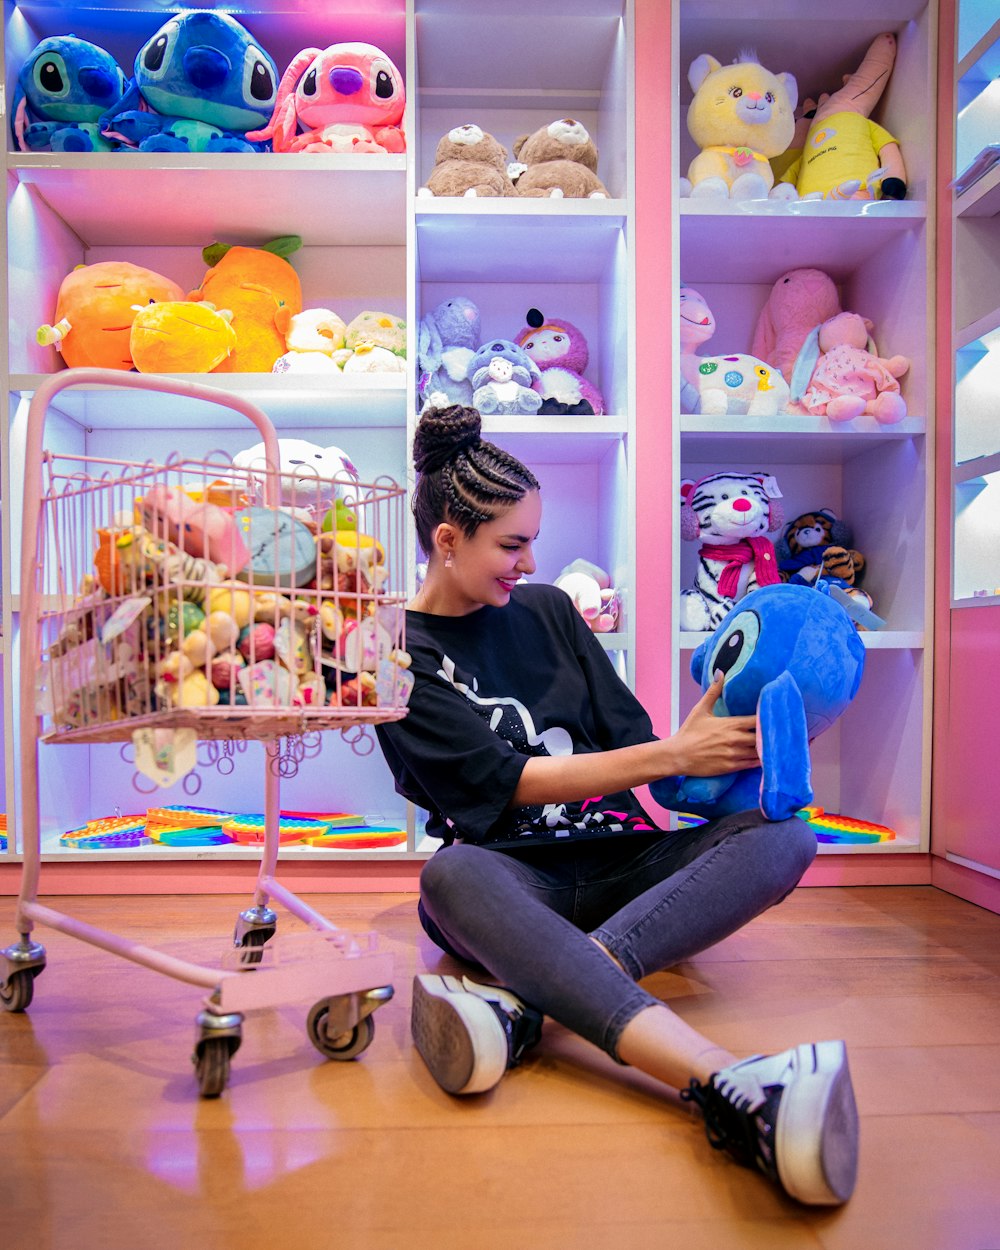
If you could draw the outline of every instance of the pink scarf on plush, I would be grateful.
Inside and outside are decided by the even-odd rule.
[[[734,598],[737,592],[741,567],[752,561],[758,587],[776,584],[780,581],[774,547],[769,538],[746,538],[733,545],[705,544],[701,546],[699,556],[727,563],[719,578],[718,587],[720,595],[727,598]]]

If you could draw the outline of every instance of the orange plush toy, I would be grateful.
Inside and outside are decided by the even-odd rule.
[[[229,356],[214,368],[213,372],[271,372],[275,362],[286,350],[286,333],[292,316],[302,311],[301,280],[284,256],[302,245],[298,236],[288,236],[259,248],[214,244],[203,250],[203,258],[210,267],[198,289],[190,294],[189,299],[210,301],[215,307],[230,310],[237,344]]]
[[[134,367],[130,349],[130,337],[137,306],[145,306],[151,301],[180,300],[184,298],[182,287],[160,274],[125,261],[108,261],[78,266],[63,280],[58,293],[54,325],[43,325],[37,330],[36,339],[42,346],[55,345],[68,367],[87,366],[129,371]]]

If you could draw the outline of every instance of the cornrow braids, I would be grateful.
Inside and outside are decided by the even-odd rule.
[[[513,455],[480,438],[481,418],[477,410],[456,405],[445,409],[429,409],[421,416],[414,443],[414,460],[419,476],[412,504],[419,541],[425,553],[431,555],[434,529],[444,521],[452,522],[468,537],[472,537],[479,525],[494,518],[516,503],[530,490],[539,490],[538,479]]]

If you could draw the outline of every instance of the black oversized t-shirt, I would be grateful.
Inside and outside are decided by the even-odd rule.
[[[406,718],[377,727],[378,738],[401,795],[429,812],[427,833],[446,840],[506,846],[610,836],[656,828],[630,790],[578,802],[507,808],[529,756],[591,753],[655,740],[649,717],[621,679],[568,596],[555,586],[516,585],[506,607],[484,606],[461,618],[407,611],[406,642],[415,681]]]

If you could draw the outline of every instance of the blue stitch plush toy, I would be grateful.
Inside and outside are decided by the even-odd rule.
[[[84,152],[109,150],[111,145],[100,134],[99,119],[122,98],[126,89],[126,77],[112,56],[105,50],[73,35],[46,38],[37,44],[20,69],[15,90],[11,122],[14,141],[20,151]]]
[[[832,725],[852,701],[860,685],[865,659],[865,649],[848,614],[824,589],[780,584],[757,589],[742,599],[722,621],[712,636],[698,647],[691,658],[691,674],[706,692],[718,670],[726,675],[722,693],[715,707],[714,715],[758,715],[757,736],[761,767],[709,778],[668,777],[652,783],[649,790],[657,803],[669,809],[713,818],[757,807],[768,820],[785,820],[813,800],[809,742]]]
[[[181,11],[162,26],[138,52],[125,98],[101,117],[101,131],[118,148],[159,152],[246,152],[267,150],[268,143],[247,141],[246,132],[260,128],[268,121],[276,100],[278,75],[275,61],[240,23],[223,11]]]

